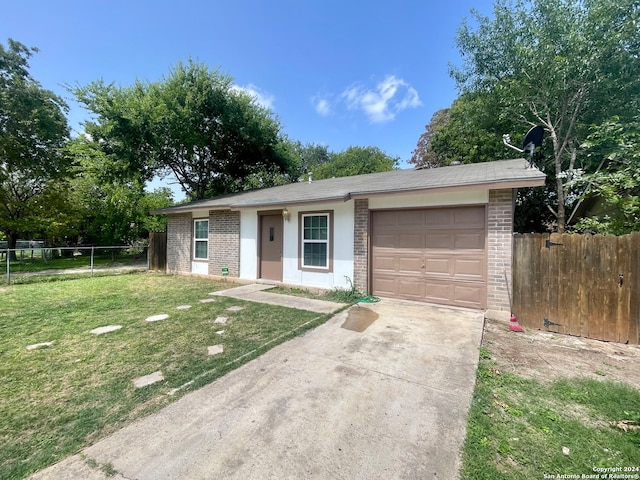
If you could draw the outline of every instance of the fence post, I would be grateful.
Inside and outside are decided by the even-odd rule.
[[[90,265],[91,275],[93,278],[94,266],[94,251],[95,247],[93,245],[91,248]]]
[[[6,260],[7,258],[7,284],[10,285],[10,280],[11,282],[10,275],[10,251],[11,250],[7,249]]]

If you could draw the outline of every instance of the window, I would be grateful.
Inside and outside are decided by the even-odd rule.
[[[300,268],[314,270],[331,270],[331,263],[332,217],[331,213],[309,213],[305,214],[301,214],[300,223],[300,233],[301,237],[300,242]]]
[[[194,260],[208,260],[208,245],[209,241],[208,238],[209,222],[208,218],[203,220],[194,220]]]

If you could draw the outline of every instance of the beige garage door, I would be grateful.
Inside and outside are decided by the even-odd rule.
[[[372,289],[374,295],[387,296],[481,309],[486,307],[486,277],[487,273],[486,232],[486,212],[484,206],[373,211],[372,217]]]

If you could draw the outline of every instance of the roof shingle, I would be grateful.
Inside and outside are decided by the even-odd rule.
[[[545,174],[536,168],[528,168],[528,162],[523,159],[514,159],[419,170],[410,169],[320,180],[310,182],[301,182],[227,195],[162,209],[152,212],[157,214],[185,212],[202,209],[218,209],[278,206],[323,202],[346,201],[355,197],[366,197],[372,195],[419,192],[434,190],[471,187],[476,186],[480,188],[517,188],[544,185]]]

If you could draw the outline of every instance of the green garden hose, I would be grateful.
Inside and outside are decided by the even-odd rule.
[[[362,303],[376,303],[380,301],[380,298],[373,296],[366,296],[358,299],[355,303],[355,304]]]

